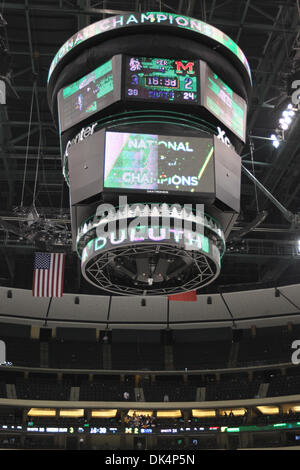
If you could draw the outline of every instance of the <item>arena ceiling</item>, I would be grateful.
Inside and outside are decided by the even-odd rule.
[[[300,213],[300,112],[296,115],[291,126],[279,148],[275,149],[269,139],[277,127],[282,110],[290,100],[290,81],[300,67],[300,0],[205,0],[102,0],[2,0],[0,4],[0,48],[1,54],[0,77],[7,84],[7,104],[0,107],[0,286],[31,289],[34,251],[52,250],[67,251],[65,293],[102,294],[85,282],[80,273],[79,259],[71,250],[68,186],[63,181],[58,134],[47,103],[46,87],[48,70],[52,59],[62,44],[73,34],[87,25],[108,16],[137,11],[166,11],[194,17],[210,23],[228,34],[243,50],[251,67],[254,87],[249,108],[247,141],[242,153],[243,164],[268,190],[276,199],[275,204],[243,171],[242,184],[241,213],[233,232],[232,240],[228,243],[220,277],[202,293],[215,293],[300,283],[300,249],[298,243],[300,232],[297,213]],[[263,221],[255,228],[257,220]]]

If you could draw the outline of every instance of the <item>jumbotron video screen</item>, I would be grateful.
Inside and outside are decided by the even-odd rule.
[[[205,73],[203,101],[202,105],[216,117],[229,129],[242,140],[245,142],[247,105],[244,99],[243,99],[232,90],[217,74],[212,71],[208,65],[202,62],[202,65],[205,69]]]
[[[213,155],[214,151],[213,140],[211,136],[199,138],[193,137],[121,132],[107,132],[105,146],[104,188],[139,190],[150,192],[172,192],[177,191],[193,193],[212,193],[214,189],[214,174]]]
[[[92,115],[102,110],[117,100],[118,91],[114,85],[115,77],[119,75],[117,59],[117,55],[88,74],[64,88],[58,94],[58,100],[59,118],[60,132],[62,132],[87,118]]]

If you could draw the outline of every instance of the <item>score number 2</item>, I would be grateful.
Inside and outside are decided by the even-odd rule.
[[[192,88],[192,84],[193,82],[191,78],[187,77],[186,77],[184,81],[184,88],[188,90],[191,90]]]
[[[192,90],[193,88],[192,89],[193,82],[191,78],[187,77],[186,77],[184,81],[184,88],[187,90]],[[183,95],[184,100],[194,100],[195,98],[195,93],[193,92],[184,92]]]

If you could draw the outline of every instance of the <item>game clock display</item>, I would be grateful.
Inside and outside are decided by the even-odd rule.
[[[199,61],[178,59],[155,58],[139,57],[126,57],[125,95],[126,99],[141,100],[170,102],[184,104],[199,104]]]

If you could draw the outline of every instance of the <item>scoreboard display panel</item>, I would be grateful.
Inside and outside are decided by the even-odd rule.
[[[246,101],[238,95],[223,81],[213,72],[207,64],[201,61],[201,80],[202,100],[201,104],[218,119],[230,130],[242,140],[245,143],[247,106]]]
[[[194,109],[198,109],[200,114],[203,107],[222,123],[240,139],[245,142],[247,106],[247,102],[231,89],[205,62],[197,60],[138,57],[117,55],[112,58],[75,82],[61,89],[58,94],[59,125],[61,133],[118,101],[122,98],[128,101],[132,100],[151,103],[173,103],[179,105],[194,105]]]
[[[126,99],[154,101],[167,102],[183,104],[199,104],[199,61],[191,60],[141,57],[126,57],[125,92]]]
[[[215,184],[214,177],[214,165],[213,161],[214,147],[212,136],[198,137],[180,136],[106,131],[105,143],[104,184],[104,189],[141,190],[147,192],[158,192],[167,193],[172,192],[201,193],[213,193]]]
[[[62,132],[105,108],[120,98],[120,93],[119,86],[116,85],[116,77],[120,76],[121,68],[121,60],[120,56],[116,56],[111,59],[80,79],[64,88],[58,94],[58,104],[60,132]]]

